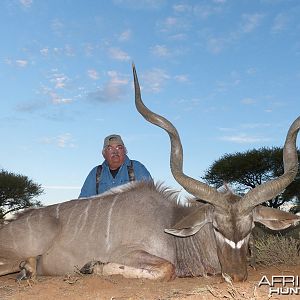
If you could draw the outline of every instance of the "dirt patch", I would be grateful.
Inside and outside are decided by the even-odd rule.
[[[258,287],[258,284],[264,274],[269,278],[273,275],[300,275],[300,266],[281,266],[279,267],[259,268],[255,270],[249,268],[249,274],[247,282],[231,284],[222,280],[221,276],[210,277],[184,278],[178,278],[169,282],[156,282],[148,280],[134,279],[127,279],[120,276],[100,277],[92,275],[61,277],[39,277],[37,281],[31,287],[25,281],[18,285],[15,281],[15,274],[0,277],[0,299],[3,300],[13,299],[20,300],[28,299],[33,300],[41,299],[45,300],[50,299],[70,299],[74,300],[85,299],[118,300],[133,299],[159,300],[166,299],[183,299],[188,300],[203,299],[207,300],[214,299],[243,299],[264,300],[268,299],[268,290],[267,286]],[[299,299],[300,295],[295,295],[281,296],[273,295],[271,299],[283,299],[288,300],[295,299]]]

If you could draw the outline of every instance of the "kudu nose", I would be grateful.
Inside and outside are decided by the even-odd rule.
[[[229,283],[234,282],[241,282],[246,281],[247,277],[247,272],[245,272],[240,273],[222,273],[222,276],[225,281]]]
[[[235,282],[241,282],[246,281],[247,277],[247,273],[243,273],[245,274],[233,274],[231,277],[234,283]]]

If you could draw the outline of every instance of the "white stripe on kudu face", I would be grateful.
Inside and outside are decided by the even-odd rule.
[[[226,238],[219,232],[215,229],[214,230],[214,231],[216,235],[221,241],[225,241],[231,248],[236,249],[240,249],[244,243],[245,242],[245,238],[241,240],[236,243]]]

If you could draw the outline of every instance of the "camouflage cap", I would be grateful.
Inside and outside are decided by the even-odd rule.
[[[124,145],[123,141],[120,135],[114,134],[107,136],[104,140],[103,149],[104,149],[108,146],[112,144]]]

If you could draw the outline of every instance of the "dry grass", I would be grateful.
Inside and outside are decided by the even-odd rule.
[[[292,237],[288,237],[280,235],[272,235],[267,233],[263,236],[257,237],[254,242],[255,250],[255,260],[257,264],[262,264],[266,266],[271,266],[283,264],[290,265],[300,265],[300,240]]]

